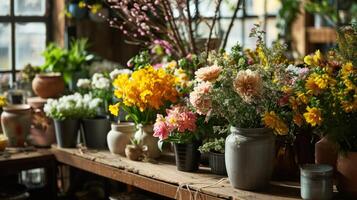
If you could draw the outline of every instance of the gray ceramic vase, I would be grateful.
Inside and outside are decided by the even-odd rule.
[[[275,147],[275,137],[271,130],[265,128],[247,129],[237,128],[232,126],[230,129],[231,133],[226,139],[225,146],[225,161],[227,172],[231,185],[235,188],[247,190],[256,190],[261,189],[268,185],[273,171],[273,163]]]
[[[54,120],[56,138],[58,146],[62,148],[72,148],[76,147],[78,134],[80,123],[81,122],[77,119],[67,119],[63,120]]]
[[[97,117],[99,118],[87,119],[83,119],[82,122],[84,139],[86,147],[92,149],[99,149],[103,150],[104,149],[108,149],[107,144],[107,135],[110,130],[111,126],[110,120],[105,117]]]

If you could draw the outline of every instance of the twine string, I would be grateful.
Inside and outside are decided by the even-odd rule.
[[[174,199],[179,200],[183,199],[182,198],[181,190],[185,187],[186,187],[188,191],[190,196],[190,200],[199,200],[200,199],[200,195],[199,195],[202,191],[202,189],[212,187],[218,185],[227,180],[229,179],[227,178],[221,178],[221,179],[212,184],[206,185],[200,187],[193,193],[190,188],[190,185],[199,184],[206,184],[202,182],[195,182],[181,183],[177,188],[176,193]],[[198,198],[199,196],[199,199]]]

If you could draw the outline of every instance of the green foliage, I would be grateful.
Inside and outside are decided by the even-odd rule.
[[[278,43],[274,44],[272,48],[267,48],[263,40],[263,32],[259,30],[253,30],[251,36],[258,38],[258,47],[262,57],[252,61],[256,64],[248,64],[248,57],[241,52],[241,47],[238,45],[233,48],[232,53],[227,59],[221,54],[211,54],[212,63],[217,63],[218,65],[223,67],[223,69],[218,80],[214,83],[212,93],[212,106],[216,114],[223,117],[231,124],[243,128],[252,128],[263,127],[262,116],[265,111],[278,110],[278,106],[276,103],[281,96],[276,85],[272,83],[273,77],[280,71],[285,70],[285,61],[284,52],[286,51],[286,47]],[[236,92],[233,83],[239,71],[248,69],[259,72],[260,75],[263,81],[263,91],[262,98],[257,99],[250,103],[245,102]]]
[[[132,69],[137,70],[145,67],[146,66],[151,64],[150,59],[150,55],[148,51],[146,50],[147,51],[142,51],[138,54],[133,57],[127,62],[127,66],[130,68],[134,68]]]
[[[39,67],[35,66],[30,65],[32,64],[27,64],[22,70],[21,72],[22,80],[26,82],[31,82],[35,77],[35,75],[41,71]]]
[[[225,138],[218,138],[220,139],[215,138],[207,141],[201,146],[199,147],[199,151],[202,153],[214,152],[217,153],[224,153],[225,151]]]
[[[69,83],[71,79],[74,72],[83,72],[87,73],[87,69],[85,69],[85,66],[90,64],[94,59],[94,55],[89,53],[87,50],[88,48],[88,39],[77,39],[72,41],[68,50],[60,47],[53,43],[49,44],[46,49],[43,53],[45,60],[45,64],[40,67],[42,72],[59,72],[63,73],[64,78],[67,83]]]
[[[278,12],[277,19],[277,28],[280,30],[279,37],[284,37],[287,43],[291,41],[291,29],[292,23],[293,23],[300,12],[300,0],[280,0],[282,6]]]
[[[357,67],[357,22],[353,23],[349,26],[345,26],[338,29],[338,50],[341,55],[344,59],[352,61],[353,65]]]
[[[306,11],[307,11],[314,14],[320,14],[326,20],[330,23],[334,25],[338,24],[339,20],[339,17],[338,12],[336,8],[331,2],[330,0],[315,0],[311,1],[307,1],[305,5],[305,7]]]

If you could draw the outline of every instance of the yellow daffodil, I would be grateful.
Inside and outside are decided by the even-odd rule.
[[[165,69],[154,69],[151,65],[146,67],[132,73],[130,78],[128,74],[121,74],[114,80],[113,85],[115,89],[114,94],[117,98],[122,99],[123,105],[131,107],[133,106],[138,108],[142,112],[148,109],[152,109],[157,110],[167,102],[175,102],[178,96],[178,93],[176,89],[176,77],[166,72]],[[112,107],[112,109],[115,114],[115,107]]]
[[[112,115],[117,116],[119,115],[119,105],[120,105],[118,102],[117,104],[111,105],[109,105],[109,110]]]

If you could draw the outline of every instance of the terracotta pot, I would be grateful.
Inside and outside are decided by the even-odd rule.
[[[337,172],[338,170],[337,179],[337,187],[339,191],[351,197],[351,199],[357,199],[357,152],[349,152],[345,155],[339,155],[337,162]]]
[[[336,144],[328,140],[327,136],[323,137],[315,144],[315,163],[318,164],[328,164],[336,168],[336,164],[338,156],[338,150]]]
[[[135,161],[140,160],[143,158],[144,154],[144,153],[141,147],[136,145],[127,145],[125,149],[125,154],[128,159],[133,160]]]
[[[22,105],[12,105],[4,107],[1,116],[1,121],[2,127],[4,134],[8,137],[9,141],[9,146],[12,147],[20,147],[24,146],[30,131],[31,119],[31,108],[30,106],[25,104],[20,104]]]
[[[32,114],[32,121],[30,133],[30,140],[33,145],[40,147],[48,147],[52,144],[56,142],[55,130],[54,129],[53,120],[47,117],[43,110],[43,107],[47,100],[40,97],[29,97],[31,98],[27,98],[27,102],[31,107],[33,111]]]
[[[35,94],[43,98],[53,98],[58,97],[64,92],[65,88],[65,84],[63,78],[60,74],[37,74],[32,83],[32,87]]]

